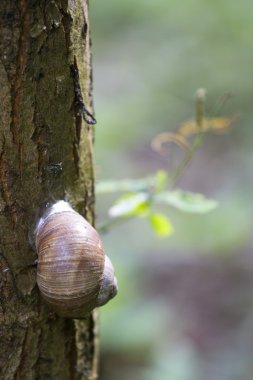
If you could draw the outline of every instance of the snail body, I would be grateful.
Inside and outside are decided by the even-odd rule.
[[[95,229],[81,215],[74,211],[68,203],[64,201],[58,201],[53,205],[39,221],[36,230],[36,247],[38,255],[37,280],[37,284],[44,299],[56,313],[65,317],[74,318],[82,318],[86,316],[97,306],[101,306],[107,302],[117,294],[117,281],[114,274],[114,269],[109,258],[105,255],[99,235]]]

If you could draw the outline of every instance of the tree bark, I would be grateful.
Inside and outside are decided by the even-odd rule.
[[[90,222],[94,224],[94,183],[92,153],[92,114],[90,48],[88,9],[87,0],[0,0],[0,7],[0,226],[0,378],[5,380],[14,379],[54,379],[95,379],[97,358],[96,329],[94,314],[85,320],[70,320],[59,317],[49,310],[40,298],[36,280],[36,254],[34,250],[34,226],[45,205],[59,199],[67,199],[73,207],[85,216]]]

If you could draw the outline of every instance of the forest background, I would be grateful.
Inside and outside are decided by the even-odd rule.
[[[151,149],[151,141],[160,133],[176,131],[184,122],[195,117],[195,93],[198,88],[207,88],[206,116],[210,118],[230,118],[234,122],[220,134],[212,131],[204,136],[203,142],[179,177],[175,187],[188,191],[197,192],[217,201],[218,205],[214,210],[204,214],[181,212],[172,207],[156,209],[166,213],[174,228],[174,234],[161,240],[152,230],[146,218],[134,218],[123,223],[116,223],[102,236],[107,253],[115,264],[120,290],[116,299],[101,310],[101,379],[170,380],[251,380],[253,351],[253,283],[252,196],[253,188],[252,165],[253,134],[252,129],[252,110],[253,88],[251,80],[253,55],[252,45],[253,33],[252,14],[253,6],[250,0],[240,2],[191,0],[186,2],[145,0],[120,2],[116,0],[99,1],[93,0],[90,4],[92,30],[94,81],[94,101],[97,121],[96,132],[96,168],[97,186],[106,180],[118,180],[146,178],[162,169],[170,175],[186,153],[170,141],[164,156]],[[108,219],[108,211],[120,193],[97,194],[97,225],[103,225]]]

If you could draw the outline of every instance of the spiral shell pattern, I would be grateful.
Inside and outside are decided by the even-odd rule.
[[[96,302],[100,289],[104,268],[105,256],[100,238],[96,230],[80,215],[69,206],[60,211],[53,209],[43,218],[39,222],[36,233],[36,244],[38,255],[37,282],[42,295],[48,304],[50,304],[57,313],[66,317],[77,318],[81,318],[88,314],[96,306]]]

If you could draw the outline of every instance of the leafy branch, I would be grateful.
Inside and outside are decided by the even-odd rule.
[[[174,208],[183,212],[190,213],[206,213],[217,207],[217,202],[211,199],[208,199],[201,194],[189,192],[178,189],[174,189],[175,184],[191,160],[193,156],[203,143],[205,133],[209,131],[224,131],[230,126],[234,118],[205,118],[205,103],[206,93],[204,89],[198,89],[196,97],[196,113],[195,120],[191,120],[182,124],[176,132],[165,132],[158,135],[154,138],[151,145],[154,150],[161,154],[165,154],[164,144],[170,142],[175,143],[187,152],[185,156],[176,168],[170,175],[164,170],[159,170],[153,175],[140,179],[130,179],[101,181],[96,187],[96,195],[120,192],[124,194],[118,197],[108,211],[109,220],[99,227],[101,232],[105,232],[110,227],[116,223],[138,217],[148,219],[153,230],[158,236],[165,237],[171,235],[174,230],[173,226],[169,218],[165,214],[156,211],[156,207],[162,206],[168,208]],[[194,139],[192,142],[188,139],[194,135]]]

